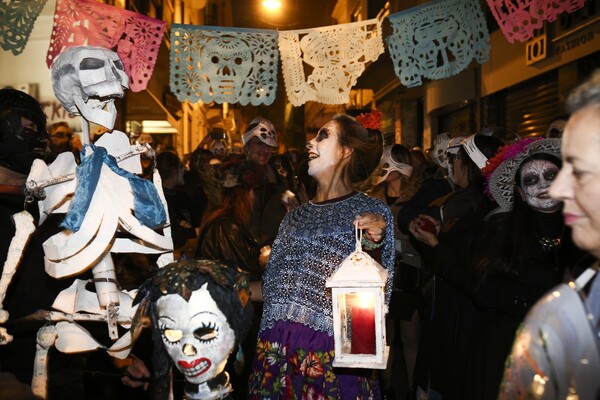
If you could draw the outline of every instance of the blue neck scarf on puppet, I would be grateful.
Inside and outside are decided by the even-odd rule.
[[[145,226],[152,228],[162,225],[166,222],[166,212],[154,184],[150,181],[129,172],[119,167],[114,157],[110,155],[104,147],[98,147],[90,144],[93,153],[85,158],[78,167],[76,172],[78,183],[70,209],[60,226],[76,232],[80,229],[98,183],[103,163],[107,165],[111,170],[120,176],[127,178],[131,186],[134,196],[134,212],[137,219]]]

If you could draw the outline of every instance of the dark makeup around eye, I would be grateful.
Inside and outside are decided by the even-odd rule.
[[[317,134],[316,139],[317,142],[319,142],[329,137],[329,132],[327,128],[321,128]]]
[[[523,176],[521,180],[523,186],[532,186],[538,184],[539,180],[539,175],[535,173],[528,173]],[[558,173],[558,168],[554,167],[545,168],[542,172],[543,176],[546,181],[553,181],[556,177]]]

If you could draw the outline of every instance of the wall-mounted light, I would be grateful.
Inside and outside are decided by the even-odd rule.
[[[266,8],[273,10],[281,8],[281,1],[277,0],[263,0],[262,5]]]

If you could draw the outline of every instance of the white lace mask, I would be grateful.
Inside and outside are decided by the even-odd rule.
[[[443,169],[447,169],[448,165],[448,159],[446,154],[448,145],[450,138],[447,133],[444,133],[436,136],[434,144],[433,152],[432,156],[434,161]]]

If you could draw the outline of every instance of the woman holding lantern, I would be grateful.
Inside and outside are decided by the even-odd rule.
[[[355,227],[362,230],[362,247],[373,255],[390,272],[385,295],[388,302],[393,275],[394,242],[393,221],[390,209],[381,201],[358,192],[354,188],[368,179],[377,166],[382,152],[381,132],[367,129],[350,116],[336,114],[307,145],[309,156],[308,172],[317,182],[316,194],[311,201],[289,212],[282,222],[265,272],[263,289],[264,307],[255,360],[250,380],[249,398],[299,398],[324,396],[331,399],[354,398],[381,398],[376,375],[371,370],[357,369],[334,369],[332,364],[335,357],[333,331],[332,298],[325,284],[341,262],[355,250]],[[373,119],[370,115],[362,116],[363,121]]]

